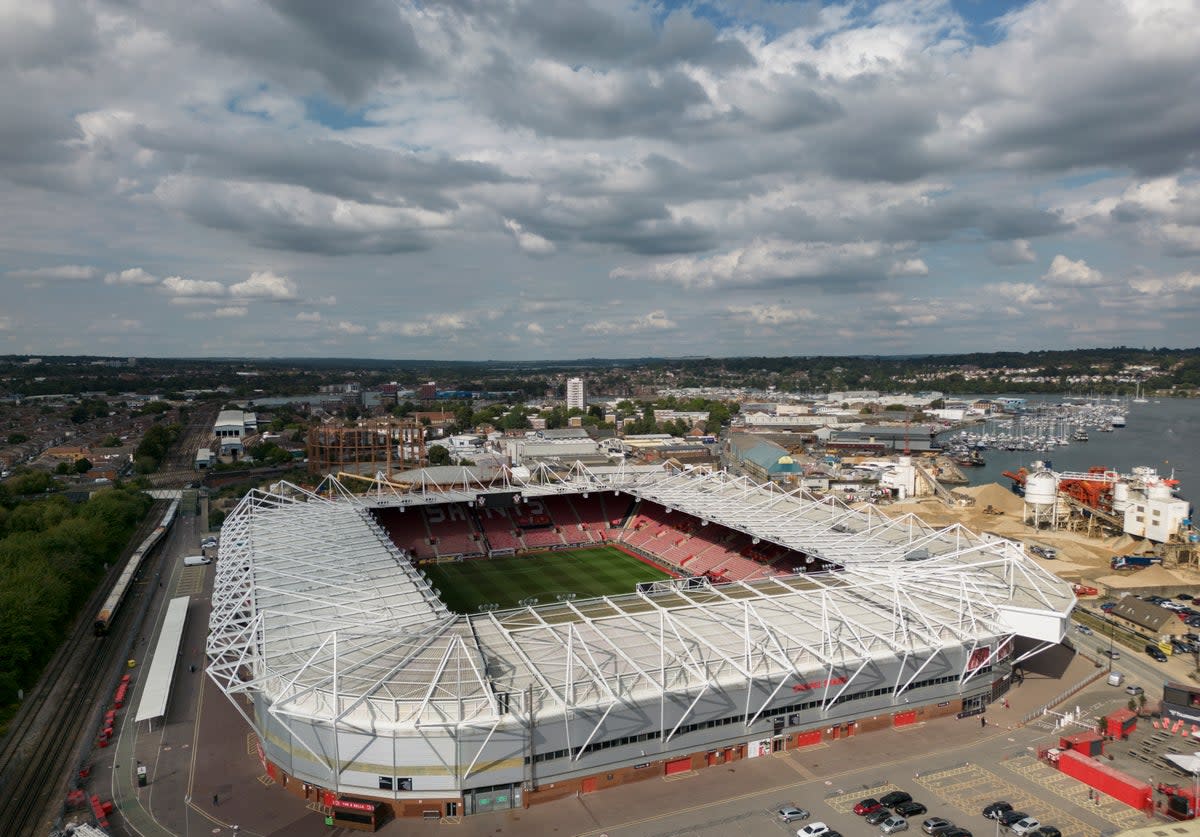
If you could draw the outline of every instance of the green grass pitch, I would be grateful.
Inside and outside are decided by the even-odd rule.
[[[516,607],[525,599],[536,596],[541,604],[553,603],[560,594],[574,593],[576,600],[634,592],[637,582],[661,580],[671,576],[613,547],[603,546],[569,551],[545,552],[489,559],[477,559],[456,563],[425,564],[421,568],[451,611],[464,614],[478,613],[481,605],[495,604],[499,610]]]

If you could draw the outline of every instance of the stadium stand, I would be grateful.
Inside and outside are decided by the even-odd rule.
[[[473,520],[474,514],[473,509],[462,503],[448,503],[450,504],[428,506],[423,509],[437,556],[474,555],[483,554],[486,545]]]
[[[479,514],[484,536],[490,549],[497,550],[511,549],[515,550],[523,547],[515,525],[507,509],[499,508],[483,508]]]
[[[826,568],[824,563],[770,542],[753,543],[751,536],[711,523],[706,525],[696,517],[648,501],[622,508],[625,518],[611,517],[603,496],[562,495],[538,498],[515,509],[491,508],[478,509],[463,503],[429,506],[404,513],[394,508],[375,510],[375,515],[394,543],[418,559],[460,555],[486,555],[489,551],[539,549],[567,546],[584,546],[607,539],[626,543],[665,563],[697,575],[708,575],[716,581],[749,580]],[[625,529],[611,529],[610,524],[626,519]]]
[[[399,507],[373,509],[376,520],[388,535],[394,545],[410,554],[417,560],[434,558],[436,554],[431,544],[432,537],[423,513],[419,509],[406,512]]]

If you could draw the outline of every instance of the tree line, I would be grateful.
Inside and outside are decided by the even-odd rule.
[[[19,690],[32,686],[108,567],[117,560],[153,501],[147,494],[123,487],[100,490],[84,503],[73,503],[61,495],[21,498],[13,489],[24,494],[39,487],[32,473],[0,485],[0,725],[6,723],[15,709]]]

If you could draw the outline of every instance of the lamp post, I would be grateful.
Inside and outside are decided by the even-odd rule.
[[[1115,629],[1115,625],[1109,621],[1109,635],[1108,664],[1108,672],[1111,673],[1113,660],[1112,653],[1113,655],[1113,646]]]

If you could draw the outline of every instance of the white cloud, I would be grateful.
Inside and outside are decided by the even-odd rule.
[[[238,298],[271,301],[291,301],[296,299],[297,293],[295,284],[289,277],[278,275],[269,271],[252,272],[248,279],[242,282],[231,285],[229,291],[231,295]]]
[[[332,326],[333,330],[341,334],[348,335],[361,335],[366,333],[367,329],[365,326],[348,321],[342,320]]]
[[[816,319],[816,315],[806,309],[785,307],[778,305],[762,306],[731,307],[727,309],[731,316],[737,320],[763,326],[783,325],[812,320]]]
[[[145,286],[158,284],[159,279],[138,266],[117,272],[111,272],[105,275],[104,280],[107,285],[122,285]]]
[[[1138,293],[1157,297],[1165,294],[1192,293],[1200,290],[1200,273],[1190,272],[1184,272],[1168,277],[1140,277],[1129,280],[1130,287]]]
[[[896,261],[889,268],[887,272],[889,277],[921,277],[928,276],[930,271],[925,262],[919,258],[910,258]]]
[[[636,268],[616,268],[611,273],[612,278],[638,279],[674,283],[687,287],[700,288],[751,286],[759,284],[870,278],[881,278],[888,269],[884,262],[892,249],[879,242],[857,242],[838,244],[823,242],[793,242],[774,239],[756,239],[750,244],[711,256],[699,257],[681,257]],[[910,260],[914,268],[921,260]]]
[[[555,252],[557,248],[554,243],[543,237],[527,231],[516,220],[504,219],[504,225],[513,236],[519,248],[526,253],[533,256],[546,256]]]
[[[530,333],[536,335],[540,335],[544,334],[544,328],[539,323],[533,322],[527,323],[526,330]]]
[[[1071,287],[1092,287],[1104,284],[1105,280],[1101,272],[1091,267],[1083,260],[1074,261],[1059,253],[1054,258],[1048,271],[1041,277],[1043,281],[1053,285]]]
[[[296,315],[295,319],[300,322],[320,323],[322,319],[320,312],[300,312]]]
[[[60,265],[60,266],[31,269],[20,269],[8,271],[5,275],[13,279],[37,282],[44,281],[85,281],[97,278],[99,272],[95,267],[80,265]]]
[[[982,289],[985,295],[992,295],[1021,306],[1036,307],[1047,307],[1053,305],[1053,300],[1045,287],[1027,283],[992,283],[985,285]]]
[[[668,317],[664,310],[654,310],[642,316],[622,321],[600,320],[588,323],[583,329],[585,333],[598,335],[621,334],[661,331],[670,331],[678,328],[678,323]]]
[[[227,291],[226,286],[217,281],[186,279],[179,276],[169,276],[162,280],[161,286],[173,297],[199,299],[224,297]]]
[[[215,308],[212,315],[216,318],[241,318],[246,316],[248,312],[248,308],[244,306],[227,306]]]
[[[989,258],[995,263],[1001,265],[1013,265],[1033,263],[1038,259],[1028,239],[1016,239],[1011,241],[995,242],[989,248]]]
[[[394,334],[406,337],[426,337],[449,336],[473,326],[473,318],[461,312],[431,314],[415,321],[400,322],[390,321],[381,321],[377,327],[380,332],[386,334]]]

